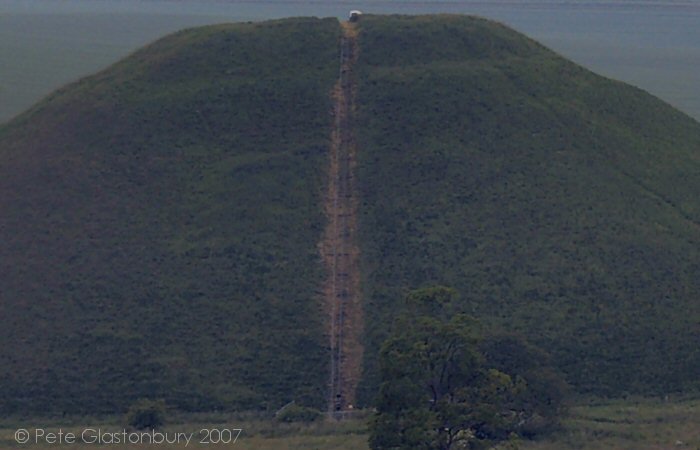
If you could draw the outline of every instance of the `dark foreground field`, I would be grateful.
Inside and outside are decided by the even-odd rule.
[[[496,448],[518,448],[522,450],[637,450],[700,449],[700,400],[683,400],[669,401],[644,399],[638,400],[595,402],[574,407],[569,418],[564,421],[563,429],[546,439],[508,443]],[[269,421],[242,421],[213,416],[208,418],[189,417],[189,421],[166,426],[162,432],[197,432],[203,428],[242,428],[243,430],[235,444],[206,445],[158,445],[163,449],[186,448],[235,448],[241,450],[361,450],[368,449],[366,427],[362,420],[340,422],[321,422],[309,425],[282,424]],[[18,422],[0,424],[0,448],[63,449],[144,449],[148,445],[97,445],[93,444],[73,445],[39,444],[19,446],[14,440],[14,433],[19,427],[30,429],[46,426],[40,421]],[[85,419],[85,423],[77,422],[62,428],[66,431],[80,432],[87,427],[120,430],[119,419],[104,420],[96,422]],[[57,430],[61,426],[54,422],[46,431]]]

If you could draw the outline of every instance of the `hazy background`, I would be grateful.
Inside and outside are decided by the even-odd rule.
[[[256,20],[303,15],[345,17],[349,9],[360,9],[366,12],[415,14],[441,12],[475,14],[502,21],[540,41],[562,54],[601,74],[626,81],[648,90],[700,120],[700,0],[678,1],[619,0],[615,1],[546,0],[446,1],[312,1],[277,0],[269,1],[196,0],[0,0],[0,123],[24,110],[57,87],[103,68],[158,37],[182,28],[213,23]]]

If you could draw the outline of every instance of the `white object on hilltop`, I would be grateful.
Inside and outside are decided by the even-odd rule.
[[[363,13],[359,10],[351,10],[349,14],[349,21],[354,22],[356,22]]]

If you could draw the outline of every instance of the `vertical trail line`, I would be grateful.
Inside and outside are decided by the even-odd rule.
[[[353,173],[356,163],[356,143],[353,130],[353,113],[356,86],[353,75],[353,67],[357,57],[356,31],[354,23],[341,23],[342,33],[340,44],[340,69],[339,78],[332,92],[334,121],[328,171],[328,188],[325,198],[325,212],[328,220],[320,246],[328,277],[323,288],[325,303],[330,318],[329,330],[331,357],[328,409],[337,419],[353,407],[356,387],[361,373],[362,348],[361,341],[362,321],[359,267],[359,249],[357,245],[357,197],[355,179]]]

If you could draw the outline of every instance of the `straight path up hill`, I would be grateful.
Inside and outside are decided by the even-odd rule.
[[[357,38],[355,26],[345,21],[341,26],[339,79],[333,92],[334,106],[334,125],[330,150],[327,198],[325,208],[328,220],[321,246],[328,275],[324,293],[330,314],[331,379],[329,393],[329,407],[332,412],[341,412],[353,408],[356,388],[361,374],[362,348],[362,307],[359,264],[359,250],[357,240],[357,212],[358,202],[355,174],[357,151],[354,126],[354,111],[356,86],[353,67],[358,57]]]
[[[576,391],[603,395],[652,394],[698,390],[700,355],[700,124],[641,90],[597,76],[500,24],[468,16],[364,16],[353,29],[333,19],[303,18],[199,28],[170,35],[104,71],[62,89],[0,129],[0,414],[96,414],[121,412],[140,398],[162,398],[181,411],[252,410],[272,412],[290,402],[334,411],[372,405],[377,386],[377,353],[409,289],[437,284],[455,287],[462,295],[457,309],[479,318],[485,329],[517,332],[549,352]]]

